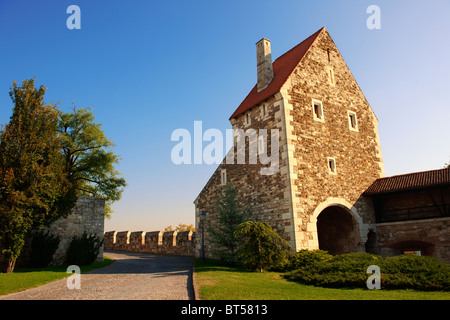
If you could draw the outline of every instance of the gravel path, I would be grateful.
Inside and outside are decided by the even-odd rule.
[[[109,266],[81,274],[81,289],[67,289],[67,278],[21,292],[0,296],[0,300],[4,299],[13,300],[138,300],[193,300],[192,271],[193,257],[153,255],[153,254],[110,251],[104,254],[116,261]]]

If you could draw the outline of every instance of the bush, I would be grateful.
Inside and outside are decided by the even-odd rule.
[[[77,236],[73,236],[71,242],[67,251],[66,262],[69,265],[87,265],[93,263],[97,257],[100,249],[103,244],[103,240],[94,234],[88,236],[85,231],[82,236],[78,237]]]
[[[393,288],[406,288],[424,290],[450,290],[450,265],[442,262],[435,258],[426,256],[404,255],[392,257],[384,259],[383,267],[381,267],[382,277],[382,281],[384,280],[386,287]]]
[[[292,255],[289,266],[288,265],[289,270],[294,270],[298,269],[303,268],[317,262],[324,262],[333,258],[327,251],[319,250],[311,250],[303,249]]]
[[[53,235],[48,232],[44,233],[43,231],[38,231],[33,233],[31,245],[30,267],[38,267],[36,268],[47,267],[51,263],[53,256],[59,245],[60,241],[60,235]]]
[[[371,274],[366,273],[367,267],[371,265],[376,265],[380,267],[381,273],[381,281],[382,289],[407,289],[430,290],[450,290],[450,266],[442,262],[435,258],[405,255],[388,258],[383,258],[377,255],[366,253],[354,253],[335,256],[330,259],[321,261],[312,259],[302,267],[290,272],[286,277],[289,279],[301,282],[307,284],[329,287],[351,287],[366,288],[366,281]]]

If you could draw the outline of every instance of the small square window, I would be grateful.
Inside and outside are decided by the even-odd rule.
[[[322,122],[324,122],[324,117],[322,103],[323,102],[313,99],[312,103],[313,111],[313,116],[314,120]]]
[[[227,180],[226,169],[222,169],[221,172],[221,185],[225,185],[227,184]]]
[[[331,157],[329,157],[327,158],[328,172],[331,174],[337,174],[336,165],[335,159]]]
[[[356,113],[352,111],[348,111],[348,119],[349,129],[352,131],[358,131],[358,126]]]

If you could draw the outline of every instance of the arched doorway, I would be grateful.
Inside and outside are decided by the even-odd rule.
[[[358,252],[359,233],[359,229],[356,222],[353,218],[349,211],[341,206],[329,206],[322,210],[317,219],[317,228],[319,245],[319,249],[327,251],[331,254],[335,255],[354,252]]]
[[[432,256],[434,255],[434,246],[430,243],[422,241],[416,240],[411,240],[407,241],[402,241],[398,242],[392,246],[392,248],[394,255],[406,254],[410,254]]]

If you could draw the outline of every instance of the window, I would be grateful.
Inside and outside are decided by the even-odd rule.
[[[351,111],[347,111],[348,115],[349,130],[350,129],[352,131],[358,131],[357,117],[355,112]]]
[[[327,158],[328,172],[331,174],[337,174],[336,167],[336,163],[334,158],[330,157]]]
[[[262,107],[262,112],[264,118],[266,115],[266,106],[264,103]]]
[[[330,66],[326,66],[325,69],[326,74],[327,72],[328,83],[333,86],[335,85],[335,77],[333,68]]]
[[[331,62],[330,53],[330,49],[327,49],[328,61],[329,62]]]
[[[313,99],[312,103],[313,109],[313,116],[314,120],[322,122],[324,122],[324,117],[322,103],[323,102]]]
[[[226,185],[227,183],[226,169],[222,169],[221,172],[221,185]]]
[[[333,69],[329,69],[329,80],[330,84],[334,85],[335,84],[334,79],[334,73]]]
[[[265,152],[266,152],[265,144],[264,141],[265,143],[264,139],[265,140],[263,135],[260,135],[258,138],[258,153],[261,154]]]
[[[245,116],[245,120],[243,121],[245,121],[245,125],[250,125],[251,120],[250,115],[248,112]]]

